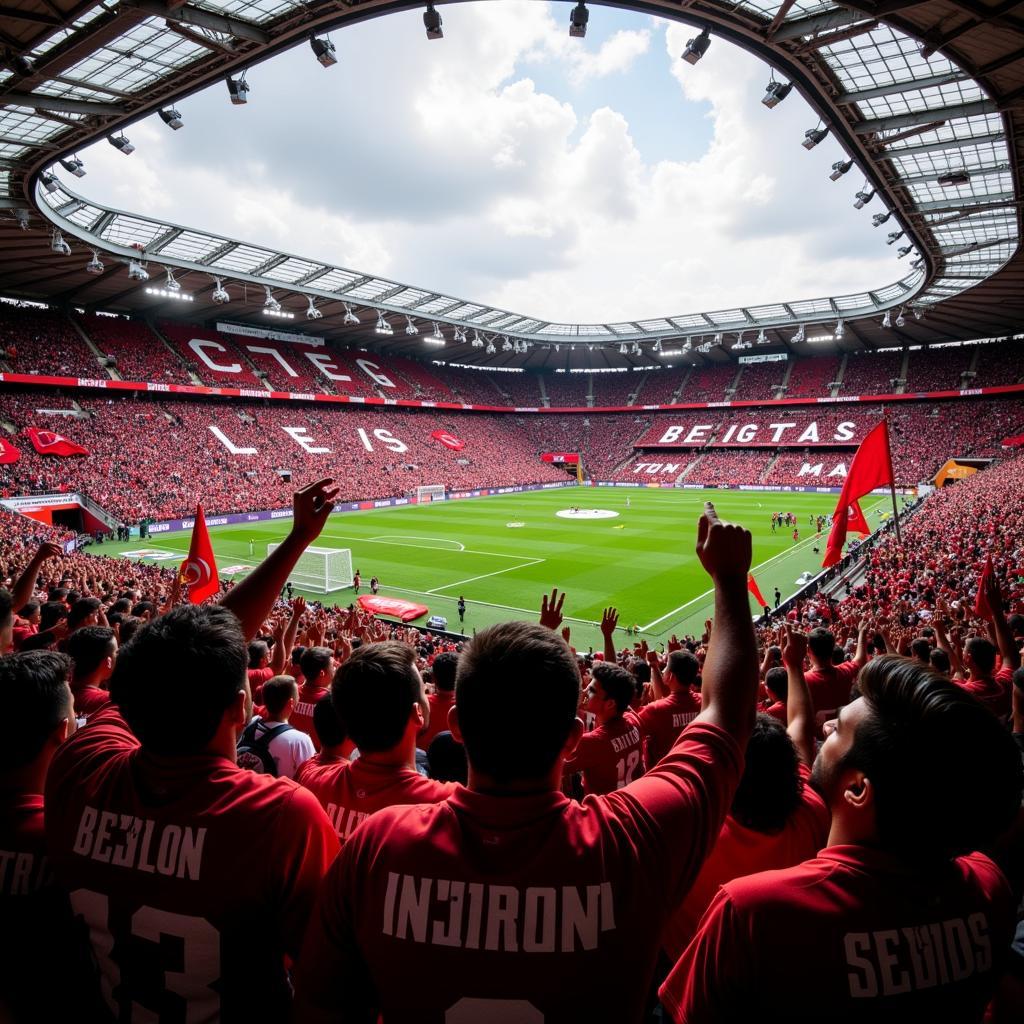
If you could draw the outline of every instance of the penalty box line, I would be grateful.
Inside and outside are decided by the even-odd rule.
[[[516,565],[503,569],[479,575],[434,588],[423,593],[430,595],[435,595],[442,591],[463,585],[478,580],[495,576],[538,564],[543,563],[546,559],[539,558],[524,561]]]

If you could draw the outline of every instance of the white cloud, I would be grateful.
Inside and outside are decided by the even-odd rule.
[[[336,32],[340,64],[325,74],[303,51],[284,54],[253,71],[250,105],[232,109],[219,88],[183,103],[186,130],[173,134],[151,120],[129,130],[138,151],[127,159],[102,143],[84,155],[90,172],[83,193],[141,212],[556,321],[610,322],[839,293],[888,284],[901,270],[866,216],[851,209],[855,172],[836,185],[826,175],[840,151],[832,140],[807,154],[798,143],[816,119],[795,92],[773,111],[759,104],[769,69],[757,59],[717,38],[696,67],[678,60],[692,29],[678,24],[617,32],[597,44],[594,12],[589,40],[571,39],[548,5],[518,3],[446,6],[444,43],[425,43],[417,11]],[[615,99],[627,70],[657,84],[646,99],[663,116],[665,134],[713,134],[706,152],[690,161],[646,159]],[[573,88],[608,82],[607,103],[590,113],[577,109]],[[525,71],[568,82],[563,96],[539,88]]]

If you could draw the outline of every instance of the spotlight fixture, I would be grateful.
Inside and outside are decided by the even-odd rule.
[[[484,347],[484,341],[480,337],[479,333],[475,328],[474,330],[472,342],[472,347],[476,348],[480,348]]]
[[[765,330],[761,328],[758,333],[756,340],[756,345],[764,345],[770,343],[766,336]]]
[[[956,187],[968,184],[971,181],[969,172],[965,169],[950,170],[937,179],[938,185],[944,187]]]
[[[856,209],[861,209],[874,198],[875,194],[876,194],[874,190],[867,191],[863,189],[856,193],[854,207]]]
[[[886,310],[880,325],[884,328],[891,328],[892,322],[891,310]]]
[[[40,181],[47,192],[52,193],[59,188],[59,182],[55,176],[47,172],[43,172],[40,177]]]
[[[171,292],[181,292],[181,287],[175,278],[173,272],[170,267],[165,268],[166,278],[165,289]]]
[[[845,326],[843,320],[839,319],[834,330],[834,338],[836,341],[840,341],[844,338],[845,332]]]
[[[270,311],[276,313],[281,312],[281,306],[278,300],[274,296],[269,286],[264,286],[265,290],[265,296],[264,311]]]
[[[512,351],[513,347],[509,339],[506,336],[501,347],[503,352]]]
[[[306,314],[305,313],[307,320],[317,320],[322,318],[323,316],[322,312],[316,307],[312,296],[307,296],[308,304]]]
[[[375,333],[387,336],[393,335],[393,330],[391,326],[385,318],[381,310],[377,310],[377,321],[375,327]]]
[[[681,347],[681,351],[685,353],[690,351],[692,347],[692,342],[690,338],[686,338],[683,343]]]
[[[128,264],[128,275],[130,280],[145,281],[149,280],[150,276],[148,272],[140,261],[131,258]]]
[[[901,247],[898,251],[898,258],[901,259],[908,255],[912,251],[913,245],[908,245],[904,247]]]
[[[183,121],[179,112],[174,107],[159,110],[159,116],[163,122],[173,130],[177,130],[183,127]]]
[[[405,329],[405,334],[411,336],[419,335],[419,331],[410,316],[406,315],[407,325]]]
[[[642,355],[642,351],[641,346],[637,343],[633,343],[632,354],[638,355]]]
[[[626,354],[627,350],[627,346],[624,342],[619,344],[619,354]]]
[[[98,275],[103,273],[105,269],[98,252],[95,248],[92,252],[92,257],[85,267],[86,272],[91,274]]]
[[[23,231],[27,231],[29,227],[30,217],[29,211],[26,209],[15,209],[13,212],[15,221]]]
[[[887,236],[886,244],[891,246],[891,245],[904,236],[905,232],[902,230],[897,230],[899,231],[890,232]]]
[[[454,329],[454,339],[455,343],[467,343],[467,339],[465,329],[455,326]]]
[[[218,304],[227,304],[230,300],[230,295],[223,286],[222,279],[218,277],[214,278],[216,285],[211,297],[214,302]]]
[[[12,63],[13,68],[17,74],[23,77],[29,77],[35,73],[35,64],[32,58],[26,55],[20,54],[13,58]]]
[[[833,181],[837,181],[851,169],[853,165],[853,159],[843,161],[837,161],[832,164],[832,172],[829,177]]]
[[[887,211],[884,213],[878,213],[872,216],[872,225],[877,228],[888,221],[892,215],[892,211]]]
[[[723,342],[723,337],[721,333],[714,334],[712,341],[712,346],[722,346]]]
[[[355,325],[361,322],[354,312],[350,304],[344,302],[345,312],[342,323],[345,325]]]
[[[493,340],[489,340],[487,344],[485,349],[485,353],[489,355],[496,353],[496,348],[493,342]]]
[[[54,228],[51,237],[51,242],[50,247],[52,251],[60,255],[71,256],[71,250],[70,246],[64,239],[60,231]]]
[[[793,87],[792,82],[779,82],[772,79],[768,84],[765,95],[762,99],[762,104],[769,108],[773,108],[788,96]]]
[[[661,339],[658,339],[653,347],[653,351],[659,355],[663,352],[663,348]]]
[[[570,11],[570,19],[569,36],[575,38],[581,38],[585,37],[589,18],[589,12],[582,0]]]
[[[915,306],[911,308],[915,319],[916,320],[921,320],[923,315],[922,311],[919,307]]]
[[[559,352],[560,347],[560,343],[556,343],[554,347],[556,353]]]
[[[710,32],[708,27],[705,27],[698,36],[688,40],[686,47],[682,55],[682,59],[691,65],[695,65],[704,55],[707,51],[710,45]]]
[[[112,135],[107,137],[107,141],[114,147],[125,155],[129,155],[135,151],[135,147],[130,142],[126,136],[122,133],[121,135],[117,136]]]
[[[310,37],[310,45],[315,56],[318,61],[324,68],[328,68],[336,64],[337,60],[335,48],[330,39],[326,37],[318,37],[314,35]]]
[[[812,149],[825,139],[829,133],[828,127],[821,127],[819,126],[806,131],[804,135],[803,147],[808,150]]]
[[[895,322],[896,328],[901,328],[905,326],[906,321],[904,315],[903,308],[902,306],[896,318]]]
[[[804,325],[800,324],[796,333],[790,340],[795,343],[800,343],[806,341],[806,334]]]
[[[247,102],[247,93],[251,90],[243,75],[242,77],[235,79],[228,77],[226,83],[229,93],[232,105],[245,105]]]
[[[152,296],[177,301],[190,302],[194,301],[192,295],[180,291],[168,290],[167,288],[147,287],[145,293]]]
[[[445,340],[444,336],[438,324],[434,321],[433,326],[432,340],[443,344]]]
[[[83,162],[76,156],[69,158],[61,158],[59,162],[70,173],[79,178],[84,177],[86,173]]]
[[[435,9],[432,4],[428,3],[427,8],[423,15],[423,22],[425,27],[428,40],[440,39],[443,38],[442,23],[441,15]]]

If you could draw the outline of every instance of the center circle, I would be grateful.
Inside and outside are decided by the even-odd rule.
[[[616,511],[601,509],[593,509],[571,508],[561,510],[556,512],[556,516],[560,518],[582,520],[591,520],[617,518],[620,514]]]

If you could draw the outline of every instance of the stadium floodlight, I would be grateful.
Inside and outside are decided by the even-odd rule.
[[[901,259],[908,255],[912,251],[913,247],[912,245],[908,245],[904,247],[901,247],[898,251],[898,258]]]
[[[91,260],[86,264],[85,269],[87,273],[98,275],[103,273],[105,268],[100,258],[99,252],[93,248]]]
[[[925,261],[923,255],[915,260],[911,264],[913,268],[918,270],[923,269]]]
[[[683,343],[681,347],[681,351],[685,353],[690,351],[692,347],[692,342],[690,338],[686,338]]]
[[[19,54],[13,58],[12,63],[13,68],[17,74],[23,77],[29,77],[35,73],[35,64],[33,59],[27,55]]]
[[[47,192],[52,193],[59,188],[59,182],[54,175],[46,172],[43,172],[40,177],[40,181]]]
[[[322,318],[323,316],[322,312],[316,307],[312,296],[307,296],[308,304],[305,316],[309,320],[317,320]]]
[[[419,334],[419,331],[412,319],[408,314],[406,317],[407,325],[405,329],[405,335],[414,336]]]
[[[382,310],[377,310],[377,321],[375,327],[375,333],[386,336],[390,336],[394,333],[390,324],[385,318]]]
[[[193,296],[180,290],[168,290],[167,288],[151,287],[147,287],[144,292],[148,295],[176,301],[189,302],[194,301]]]
[[[129,155],[135,151],[135,147],[123,133],[118,136],[111,135],[107,137],[107,141],[114,147],[125,155]]]
[[[715,346],[723,346],[723,335],[720,333],[716,333],[713,338],[712,343]]]
[[[20,208],[13,211],[14,218],[19,227],[24,231],[27,231],[29,227],[29,222],[30,215],[28,210]]]
[[[148,281],[150,277],[148,272],[140,261],[131,258],[128,264],[128,273],[129,279],[139,281]]]
[[[892,211],[887,211],[884,213],[878,213],[872,216],[872,225],[877,228],[888,221],[892,215]]]
[[[895,322],[896,328],[901,328],[905,326],[906,321],[904,315],[903,307],[902,306],[896,318]]]
[[[512,351],[513,347],[509,339],[505,336],[501,347],[503,352]]]
[[[319,37],[314,35],[310,37],[310,43],[312,50],[318,61],[325,69],[337,64],[336,51],[334,45],[328,37]]]
[[[765,329],[761,328],[758,333],[756,340],[756,345],[764,345],[770,343],[766,336]]]
[[[479,334],[478,330],[474,329],[472,343],[472,347],[477,348],[484,347],[484,342],[481,338]]]
[[[853,165],[853,159],[843,161],[837,161],[832,164],[832,171],[829,177],[833,181],[837,181],[843,176],[850,171]]]
[[[54,229],[51,235],[51,242],[50,247],[52,251],[60,255],[71,256],[71,250],[70,246],[63,237],[61,233],[58,229]]]
[[[438,323],[434,322],[433,325],[432,339],[436,342],[444,343],[445,339],[443,333],[439,327]]]
[[[627,350],[627,346],[623,341],[619,346],[619,354],[626,354]]]
[[[171,107],[159,110],[159,116],[163,122],[173,130],[178,130],[183,127],[183,121],[180,112],[176,109]]]
[[[917,306],[913,306],[912,310],[915,320],[921,320],[923,315],[922,310]]]
[[[642,349],[639,343],[634,343],[632,351],[632,354],[638,355],[642,355]]]
[[[804,135],[803,147],[808,150],[812,149],[825,139],[829,133],[829,128],[820,126],[806,131]]]
[[[461,328],[458,326],[454,326],[454,341],[457,343],[467,343],[466,331],[465,328]]]
[[[875,190],[871,190],[867,191],[863,189],[856,193],[854,207],[856,209],[861,209],[875,197]]]
[[[683,60],[694,66],[704,55],[707,51],[710,45],[710,32],[708,27],[705,27],[699,35],[687,41],[686,48],[681,56]]]
[[[237,79],[229,77],[225,80],[229,93],[232,105],[245,105],[247,102],[247,94],[250,90],[250,86],[246,81],[244,75]]]
[[[432,4],[428,3],[427,8],[423,15],[423,22],[425,27],[428,40],[440,39],[443,38],[442,23],[441,15],[437,12]]]
[[[964,168],[961,169],[951,170],[940,176],[937,180],[938,185],[944,187],[956,187],[965,185],[970,182],[970,173]]]
[[[274,297],[270,287],[265,285],[265,295],[264,310],[276,313],[281,312],[281,306],[279,301]]]
[[[76,156],[69,158],[61,158],[59,162],[70,173],[79,178],[84,177],[86,173],[83,162]]]
[[[886,244],[891,246],[891,245],[904,236],[905,233],[902,229],[894,232],[890,232],[887,236]]]
[[[788,96],[794,85],[790,82],[779,82],[772,79],[768,84],[765,95],[762,99],[762,104],[769,108],[773,108]]]
[[[485,353],[489,355],[496,353],[496,348],[493,342],[493,340],[489,340],[487,344],[485,349]]]
[[[585,37],[589,18],[589,12],[582,0],[570,11],[570,17],[569,36],[575,38],[581,38]]]
[[[180,284],[176,280],[172,270],[169,266],[165,268],[166,278],[165,288],[171,292],[180,292],[181,288]]]
[[[834,338],[836,341],[840,341],[844,338],[845,332],[845,326],[843,320],[841,319],[837,321],[834,331]]]
[[[804,325],[800,324],[796,333],[792,336],[791,341],[795,343],[800,343],[806,341],[806,334]]]
[[[653,347],[653,351],[658,354],[661,354],[663,351],[662,343],[661,339],[658,339]]]
[[[881,322],[881,326],[885,328],[891,328],[892,322],[891,310],[886,310],[884,314],[883,318]]]
[[[560,344],[556,343],[554,347],[555,353],[559,352],[560,348]]]
[[[221,277],[215,277],[216,286],[211,296],[213,301],[218,304],[227,304],[230,300],[230,295],[223,286]]]
[[[345,312],[343,319],[343,325],[356,325],[361,322],[357,315],[354,312],[350,304],[344,302]]]

